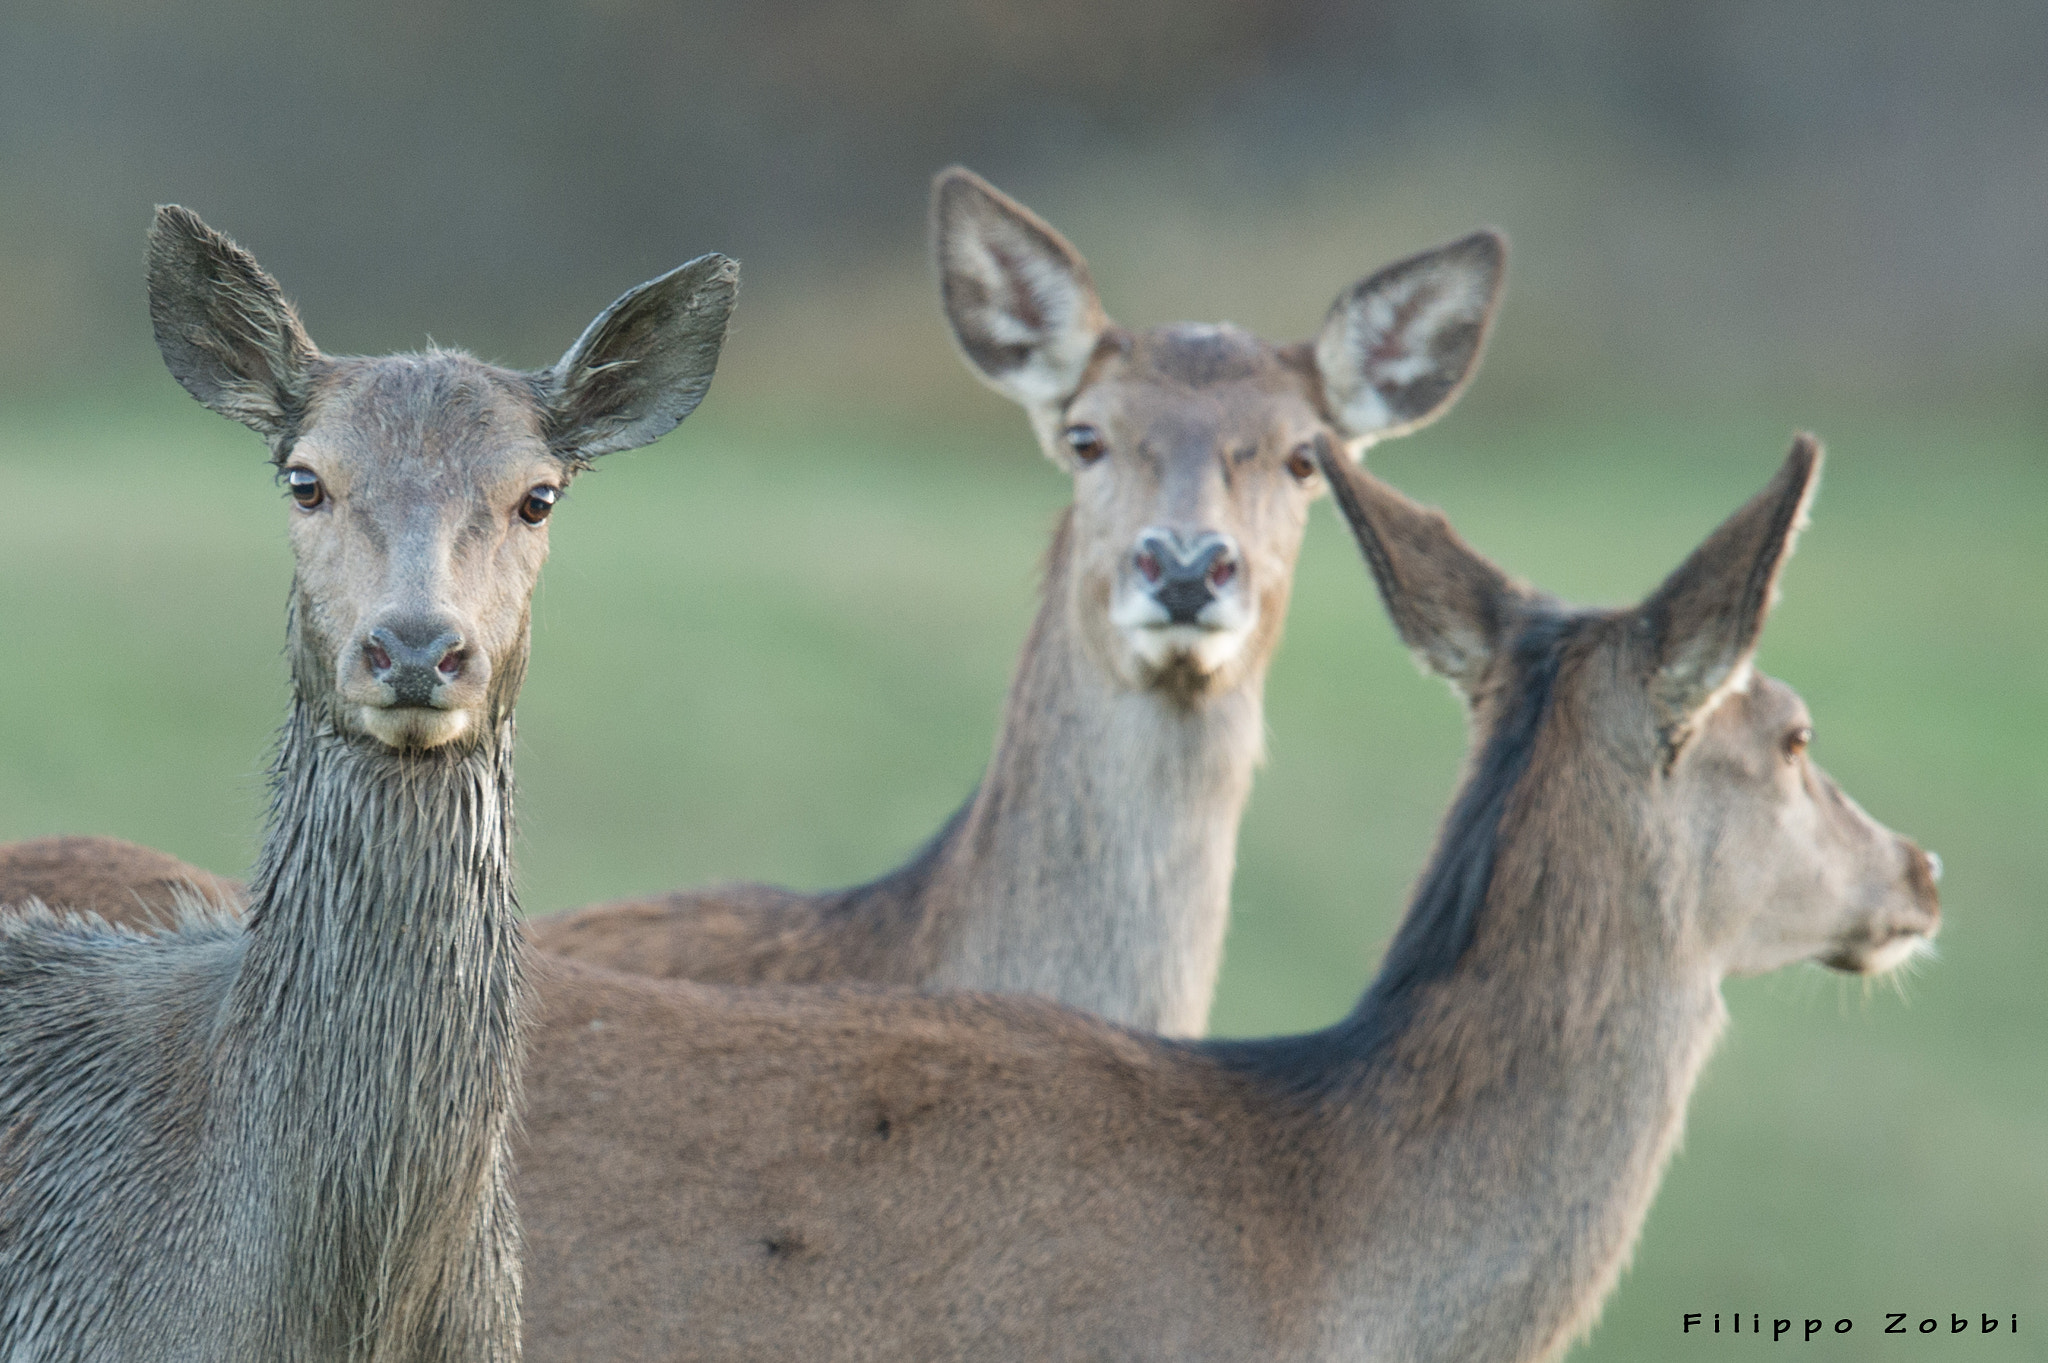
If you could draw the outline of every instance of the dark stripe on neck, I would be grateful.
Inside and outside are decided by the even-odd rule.
[[[1527,623],[1514,645],[1514,692],[1491,731],[1472,776],[1459,795],[1446,822],[1436,857],[1424,876],[1379,974],[1352,1017],[1362,1019],[1406,1000],[1422,985],[1450,974],[1470,944],[1486,900],[1497,853],[1500,824],[1508,802],[1526,772],[1555,687],[1562,644],[1576,620],[1565,614],[1544,614]]]
[[[1513,690],[1487,737],[1473,772],[1453,804],[1433,858],[1373,982],[1351,1014],[1332,1027],[1301,1036],[1258,1041],[1213,1043],[1207,1048],[1220,1060],[1298,1088],[1319,1088],[1338,1071],[1381,1048],[1409,1024],[1416,996],[1426,985],[1451,975],[1472,943],[1493,877],[1502,818],[1528,767],[1553,696],[1563,647],[1585,617],[1553,609],[1530,618],[1513,644]]]

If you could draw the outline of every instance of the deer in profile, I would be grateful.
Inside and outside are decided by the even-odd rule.
[[[1275,347],[1236,327],[1180,324],[1133,332],[1108,320],[1081,255],[1041,218],[958,167],[936,178],[931,226],[946,315],[961,354],[978,377],[1023,407],[1045,455],[1074,479],[1074,499],[1053,535],[1038,612],[1013,677],[992,760],[975,794],[907,864],[867,885],[815,894],[744,884],[607,904],[531,922],[534,944],[548,953],[639,973],[726,983],[856,981],[1041,994],[1128,1025],[1184,1036],[1203,1031],[1221,959],[1239,824],[1263,745],[1263,681],[1281,632],[1308,507],[1321,488],[1311,449],[1332,440],[1359,458],[1370,443],[1420,428],[1448,408],[1474,370],[1498,297],[1505,243],[1486,231],[1391,265],[1343,292],[1312,342]]]
[[[272,770],[268,830],[240,919],[191,899],[153,934],[30,905],[0,917],[0,1357],[16,1363],[62,1360],[516,1360],[519,1356],[519,1242],[508,1153],[523,1053],[523,953],[511,878],[512,708],[527,661],[530,601],[547,548],[547,516],[571,478],[601,455],[657,439],[696,406],[712,376],[738,277],[731,260],[707,255],[622,296],[550,370],[515,373],[448,350],[365,359],[323,355],[254,258],[185,209],[160,208],[149,241],[149,292],[157,342],[174,377],[202,403],[262,434],[287,493],[295,572],[287,621],[292,697]],[[165,867],[129,861],[126,868],[161,885]]]
[[[535,1359],[915,1359],[1432,1360],[1492,1363],[1553,1358],[1590,1325],[1639,1232],[1698,1074],[1725,1020],[1721,981],[1805,961],[1876,975],[1914,955],[1938,927],[1932,859],[1866,815],[1812,761],[1810,715],[1792,688],[1755,670],[1752,659],[1780,573],[1815,487],[1821,454],[1803,437],[1775,477],[1636,608],[1576,610],[1510,579],[1448,527],[1320,440],[1316,452],[1404,642],[1465,696],[1474,738],[1468,773],[1380,971],[1353,1013],[1320,1033],[1262,1040],[1197,1042],[1148,1037],[1040,999],[836,990],[728,990],[546,962],[519,1170],[529,1241],[528,1347]]]

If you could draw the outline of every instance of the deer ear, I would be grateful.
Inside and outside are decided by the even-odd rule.
[[[1044,409],[1065,402],[1078,388],[1097,345],[1109,326],[1083,258],[1054,228],[965,168],[952,167],[935,178],[932,205],[932,236],[945,313],[962,354],[984,382],[1028,408]]]
[[[625,293],[596,318],[556,365],[539,377],[549,405],[547,432],[550,446],[563,457],[580,462],[649,443],[668,433],[696,408],[711,384],[738,289],[739,263],[725,256],[712,252]]]
[[[1744,677],[1776,594],[1777,581],[1805,519],[1819,479],[1823,449],[1813,436],[1801,434],[1772,481],[1711,534],[1638,610],[1639,627],[1652,642],[1652,668],[1648,689],[1668,746],[1675,752],[1687,735],[1694,720]]]
[[[1315,452],[1339,509],[1364,554],[1397,632],[1422,664],[1469,695],[1508,636],[1517,614],[1533,596],[1462,540],[1441,512],[1419,505],[1345,456],[1326,435],[1315,440]]]
[[[1349,438],[1369,443],[1418,430],[1449,408],[1474,372],[1497,306],[1506,257],[1506,240],[1494,231],[1482,231],[1391,265],[1352,286],[1333,303],[1314,345],[1315,362],[1331,418]]]
[[[277,447],[293,433],[306,405],[311,371],[320,356],[277,284],[247,252],[182,206],[158,206],[148,240],[148,292],[155,338],[167,366],[179,383],[204,405],[261,433]]]

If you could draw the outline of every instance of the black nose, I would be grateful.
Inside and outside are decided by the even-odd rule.
[[[1218,532],[1202,532],[1186,539],[1172,529],[1156,529],[1143,532],[1133,553],[1132,565],[1155,599],[1167,612],[1171,625],[1192,625],[1198,623],[1199,614],[1238,573],[1239,561],[1234,541]]]
[[[400,619],[372,630],[364,647],[365,662],[373,678],[392,687],[395,705],[405,706],[429,705],[436,687],[459,679],[465,666],[462,634],[438,620]]]

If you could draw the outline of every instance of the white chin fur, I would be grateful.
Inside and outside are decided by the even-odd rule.
[[[1895,939],[1874,950],[1867,959],[1865,973],[1873,975],[1884,974],[1896,969],[1915,956],[1932,950],[1929,940],[1925,936],[1914,935]]]
[[[1212,602],[1201,612],[1199,625],[1168,625],[1164,608],[1147,594],[1122,592],[1110,610],[1111,621],[1121,633],[1135,656],[1148,668],[1157,670],[1178,657],[1191,658],[1203,671],[1214,672],[1232,661],[1243,650],[1256,622],[1256,613],[1236,594]]]
[[[468,732],[473,717],[468,709],[437,709],[421,707],[390,708],[374,706],[358,707],[358,721],[364,732],[390,747],[402,749],[428,749],[454,741]]]
[[[1152,626],[1125,630],[1124,634],[1133,652],[1148,668],[1159,669],[1177,657],[1190,657],[1204,672],[1214,672],[1227,664],[1242,651],[1249,634],[1248,629],[1215,629],[1196,626]]]

